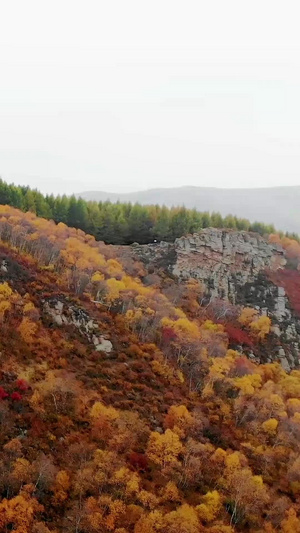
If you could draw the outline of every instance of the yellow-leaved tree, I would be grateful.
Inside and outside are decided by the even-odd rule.
[[[25,485],[21,493],[9,500],[5,498],[0,502],[0,531],[7,531],[12,530],[21,533],[32,533],[33,522],[36,514],[43,511],[43,507],[36,499],[32,497],[30,493],[34,487],[29,485]]]
[[[7,282],[5,282],[0,284],[0,320],[2,323],[4,319],[6,314],[11,308],[11,304],[13,297],[13,292]]]
[[[183,446],[180,440],[178,435],[168,428],[165,433],[161,434],[157,432],[152,432],[148,441],[147,454],[150,460],[156,464],[162,466],[163,468],[171,466],[174,466],[178,464],[178,458],[179,454],[183,451]]]
[[[300,533],[300,521],[298,517],[297,516],[296,510],[292,507],[291,506],[286,513],[286,517],[281,523],[281,532],[284,533]]]
[[[269,435],[275,435],[278,425],[278,420],[274,418],[271,418],[262,423],[262,427],[263,431]]]
[[[257,339],[263,340],[270,331],[271,325],[271,321],[269,317],[265,316],[260,316],[259,318],[250,323],[250,328],[253,333],[259,338]]]
[[[54,501],[58,504],[60,504],[68,498],[68,492],[71,486],[70,477],[67,471],[63,470],[62,470],[57,473],[53,489],[54,493]]]
[[[222,500],[220,495],[218,491],[214,490],[211,492],[207,492],[205,496],[202,497],[203,502],[196,507],[197,513],[200,520],[205,522],[209,522],[215,519],[221,509],[222,505]]]
[[[181,438],[184,438],[189,431],[193,426],[195,422],[194,418],[188,410],[185,405],[180,405],[176,406],[171,406],[165,418],[165,427],[172,430],[175,433]]]
[[[38,326],[31,320],[26,316],[22,319],[22,321],[20,325],[19,324],[18,330],[21,336],[25,342],[29,344],[32,343],[35,338],[35,336],[37,332]]]
[[[164,530],[163,528],[164,533],[199,533],[200,526],[199,521],[196,510],[191,506],[187,504],[183,504],[176,510],[166,514],[164,518],[165,525]]]
[[[249,326],[257,317],[258,315],[258,311],[254,309],[249,307],[244,307],[246,308],[243,308],[239,317],[238,320],[241,324],[245,326]]]

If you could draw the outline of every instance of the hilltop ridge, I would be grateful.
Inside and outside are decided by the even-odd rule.
[[[86,191],[76,195],[87,200],[97,201],[126,202],[137,202],[143,205],[164,205],[168,207],[181,206],[191,209],[195,208],[200,211],[218,212],[223,216],[230,214],[248,219],[252,222],[259,221],[266,224],[272,224],[284,231],[300,233],[300,216],[298,207],[300,200],[300,186],[287,186],[263,188],[223,188],[182,186],[184,187],[162,188],[126,193],[112,193],[100,191]]]

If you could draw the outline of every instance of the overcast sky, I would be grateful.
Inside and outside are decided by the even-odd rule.
[[[232,187],[300,185],[300,42],[298,1],[255,0],[183,1],[156,0],[56,1],[12,0],[1,4],[0,59],[0,175],[9,181],[36,186],[44,192],[69,193],[92,189],[120,192],[151,188],[188,185]]]

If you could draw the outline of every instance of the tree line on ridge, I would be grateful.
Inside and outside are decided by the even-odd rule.
[[[164,240],[171,242],[185,234],[190,234],[207,227],[226,228],[256,232],[262,235],[275,233],[274,225],[257,222],[252,223],[248,220],[230,215],[223,217],[217,212],[200,212],[195,209],[188,209],[183,206],[168,208],[166,206],[123,203],[100,202],[88,201],[72,196],[61,195],[63,196],[44,195],[37,190],[26,186],[17,186],[13,184],[8,184],[0,178],[0,204],[13,206],[25,212],[30,211],[41,217],[64,223],[69,226],[80,229],[94,236],[96,240],[103,241],[108,244],[131,244],[135,242],[143,244]],[[298,235],[285,233],[285,235],[299,240]],[[282,232],[278,233],[283,236]]]

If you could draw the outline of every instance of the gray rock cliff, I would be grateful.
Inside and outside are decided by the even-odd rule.
[[[93,346],[96,351],[109,353],[113,350],[113,346],[110,340],[105,338],[99,331],[99,327],[96,321],[93,320],[85,310],[75,305],[58,298],[52,298],[44,301],[43,308],[44,314],[51,318],[57,326],[74,326]]]
[[[163,269],[179,282],[193,278],[201,281],[209,298],[220,298],[228,301],[235,305],[248,306],[255,308],[262,314],[268,315],[272,321],[272,335],[274,339],[274,349],[268,360],[279,360],[284,368],[288,370],[299,366],[300,350],[300,321],[291,308],[289,300],[283,287],[275,285],[268,277],[268,273],[285,267],[287,262],[284,251],[281,246],[267,242],[264,238],[257,234],[242,231],[207,228],[198,233],[179,238],[173,243],[161,243],[146,245],[132,245],[132,253],[135,258],[141,260],[145,265],[155,270]]]

